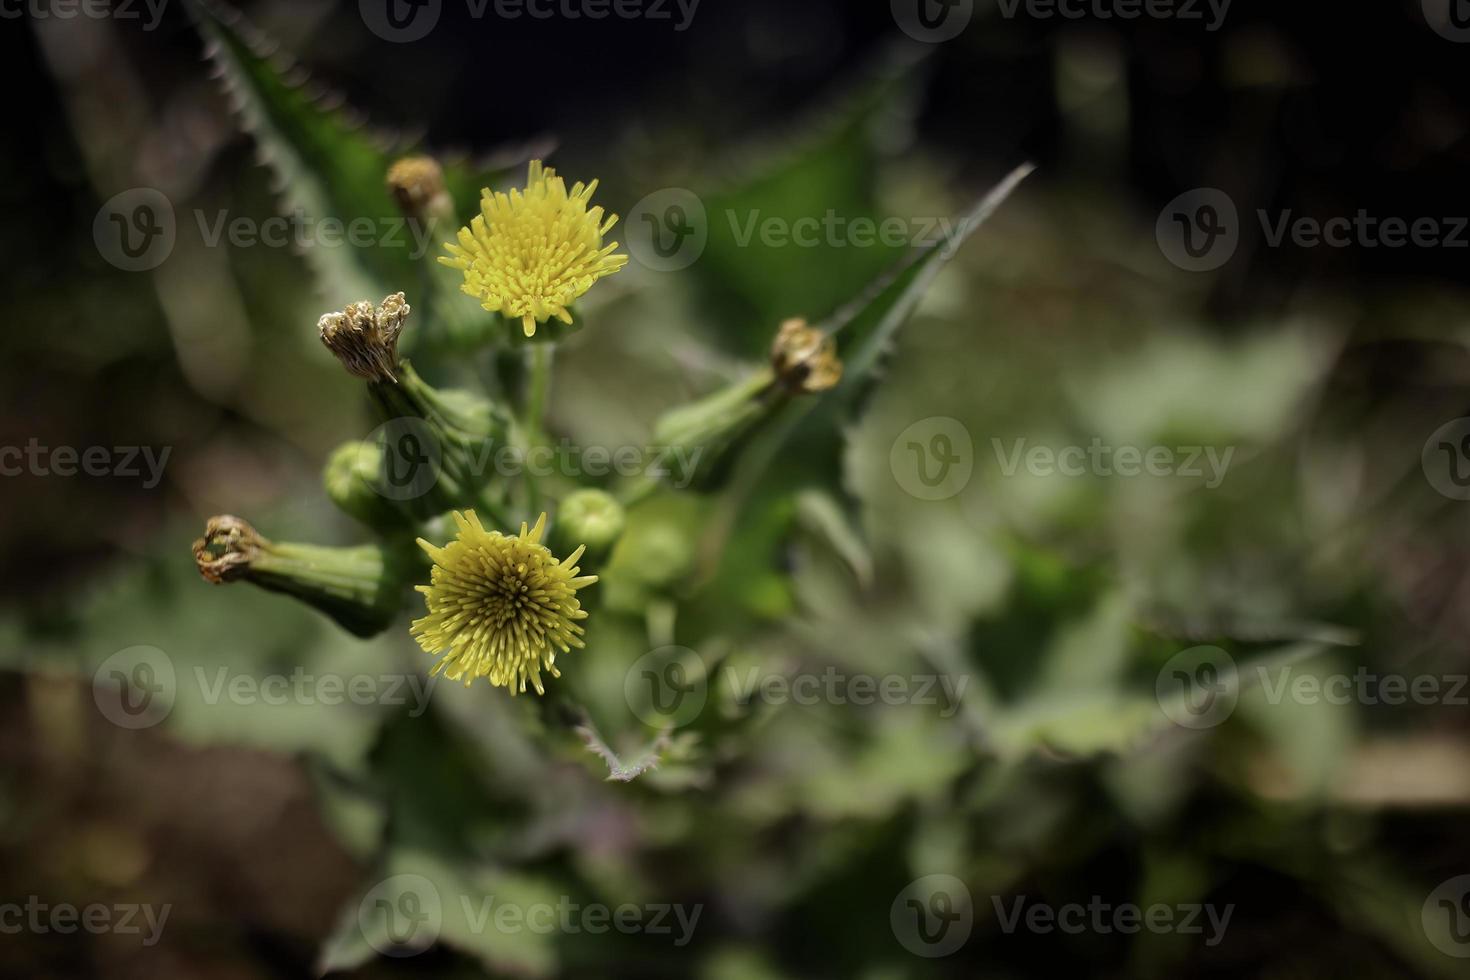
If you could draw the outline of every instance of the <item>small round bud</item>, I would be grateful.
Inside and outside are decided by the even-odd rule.
[[[453,207],[447,192],[442,169],[437,161],[427,156],[413,156],[400,159],[389,168],[386,177],[387,186],[399,208],[407,216],[413,218],[432,218],[452,215]]]
[[[383,451],[381,445],[371,440],[358,440],[343,444],[331,454],[323,471],[323,482],[328,497],[345,513],[371,528],[384,531],[404,527],[409,521],[380,490],[378,482],[383,471]]]
[[[589,552],[598,553],[610,547],[622,533],[625,521],[624,509],[611,495],[601,490],[589,488],[576,491],[564,498],[557,513],[556,534],[559,539],[585,544]]]

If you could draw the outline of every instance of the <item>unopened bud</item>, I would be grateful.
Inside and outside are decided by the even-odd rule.
[[[242,519],[226,515],[209,518],[203,537],[194,542],[193,553],[201,575],[213,585],[244,580],[270,591],[290,595],[323,612],[357,636],[372,636],[387,628],[401,609],[408,585],[423,574],[423,560],[415,548],[373,544],[345,548],[269,541]]]
[[[427,156],[410,156],[398,160],[388,170],[386,180],[389,190],[398,206],[405,216],[428,221],[453,217],[453,203],[447,192],[442,169],[437,161]]]
[[[622,533],[625,521],[624,509],[613,496],[599,489],[587,488],[572,492],[561,501],[554,527],[554,538],[562,545],[585,545],[589,554],[599,554],[607,550]]]

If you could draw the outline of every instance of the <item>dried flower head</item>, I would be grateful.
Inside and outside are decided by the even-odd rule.
[[[538,160],[530,162],[527,188],[509,193],[482,190],[481,211],[458,235],[458,244],[445,244],[450,254],[439,261],[464,273],[463,291],[480,300],[484,309],[521,320],[526,337],[534,335],[536,326],[553,316],[565,323],[572,323],[569,306],[598,280],[624,267],[629,256],[614,254],[618,242],[603,246],[603,237],[617,221],[616,214],[605,217],[603,207],[587,207],[598,182],[577,183],[568,191],[563,180]]]
[[[232,515],[219,515],[207,520],[204,536],[193,543],[193,551],[198,569],[205,580],[213,584],[220,584],[238,579],[246,572],[267,542],[248,522]]]
[[[389,189],[400,209],[406,215],[419,217],[440,210],[447,202],[447,193],[442,168],[436,160],[427,156],[410,156],[398,160],[387,170],[386,181]]]
[[[428,615],[413,622],[411,632],[426,652],[443,655],[430,672],[469,684],[477,677],[488,677],[492,685],[508,687],[513,695],[525,691],[528,680],[538,694],[545,693],[539,672],[544,668],[554,677],[561,676],[554,664],[556,653],[583,646],[581,620],[588,616],[574,593],[597,580],[597,576],[579,576],[575,564],[585,550],[581,547],[559,562],[541,541],[547,516],[543,513],[532,529],[523,523],[517,536],[486,530],[473,510],[452,513],[458,528],[457,538],[441,549],[420,538],[419,544],[433,560],[430,585],[417,587],[425,595]]]
[[[812,327],[803,318],[791,318],[782,323],[772,347],[772,367],[787,389],[796,393],[814,393],[830,389],[836,385],[842,376],[843,366],[837,355],[835,339]]]
[[[386,297],[377,308],[367,301],[350,304],[341,312],[326,314],[319,319],[318,326],[322,341],[352,375],[371,381],[394,381],[397,364],[397,341],[411,308],[406,302],[404,293],[400,292]]]

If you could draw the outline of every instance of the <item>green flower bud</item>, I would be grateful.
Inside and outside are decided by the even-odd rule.
[[[404,529],[412,525],[412,520],[379,490],[379,481],[384,465],[382,444],[372,441],[359,440],[345,443],[332,452],[324,469],[323,480],[327,495],[342,511],[370,528],[385,532]]]
[[[475,508],[499,524],[507,488],[489,486],[487,467],[496,449],[509,441],[510,423],[508,413],[481,396],[465,391],[437,390],[425,382],[407,361],[399,361],[397,344],[410,308],[401,292],[386,297],[377,308],[366,302],[351,304],[344,311],[321,316],[318,326],[323,343],[353,375],[367,380],[369,393],[383,423],[376,432],[378,474],[368,485],[407,516],[418,521],[452,509]],[[355,463],[360,468],[371,452]]]
[[[832,389],[842,377],[842,364],[837,356],[835,339],[797,317],[783,322],[772,344],[769,366],[746,379],[691,404],[666,413],[655,426],[654,439],[657,445],[678,448],[686,459],[695,460],[694,486],[709,490],[723,481],[737,445],[742,443],[791,398],[820,393]]]
[[[375,544],[347,548],[273,542],[260,535],[250,524],[236,517],[225,515],[209,519],[203,537],[194,542],[193,553],[201,576],[212,585],[244,580],[270,591],[291,595],[324,613],[356,636],[368,637],[387,630],[404,604],[408,586],[425,575],[426,563],[410,544],[398,548]]]
[[[561,550],[569,550],[579,544],[584,545],[590,555],[604,554],[622,534],[625,523],[625,510],[610,494],[595,488],[576,490],[563,499],[558,509],[553,532],[553,540]]]
[[[693,486],[707,489],[720,481],[726,472],[725,464],[731,449],[745,437],[782,402],[783,392],[777,387],[775,373],[765,368],[748,378],[697,401],[666,413],[654,426],[653,440],[656,445],[680,450],[686,459],[694,461]]]
[[[500,517],[508,488],[503,485],[493,486],[490,465],[496,451],[510,441],[511,424],[508,414],[484,397],[462,390],[438,390],[426,383],[406,360],[399,365],[394,379],[369,383],[369,392],[384,424],[379,430],[379,442],[385,454],[378,487],[416,519],[424,519],[454,509],[478,509],[495,523],[507,523]],[[383,482],[392,473],[402,473],[415,482],[391,481],[396,491]]]

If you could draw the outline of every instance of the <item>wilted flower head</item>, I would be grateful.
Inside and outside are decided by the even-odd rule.
[[[463,291],[480,300],[484,309],[521,320],[526,337],[534,335],[536,326],[554,316],[565,324],[573,321],[568,307],[600,278],[620,270],[629,256],[614,254],[618,242],[603,246],[603,237],[617,221],[616,214],[605,218],[602,206],[587,208],[598,182],[577,183],[568,191],[562,178],[538,160],[530,162],[527,188],[508,193],[482,190],[481,211],[458,235],[458,244],[445,244],[451,255],[438,261],[464,272]]]
[[[788,390],[798,393],[814,393],[830,389],[836,385],[842,376],[843,366],[836,353],[836,342],[834,338],[811,326],[803,318],[791,318],[782,323],[772,347],[772,368]]]
[[[406,302],[404,293],[400,292],[387,296],[377,308],[367,301],[350,304],[341,312],[326,314],[319,319],[318,327],[322,341],[352,375],[371,381],[396,380],[394,373],[397,367],[397,341],[411,308]]]
[[[528,680],[538,694],[545,693],[539,672],[544,668],[554,677],[561,676],[554,663],[556,652],[584,646],[580,621],[587,616],[576,596],[577,590],[598,580],[596,576],[579,576],[575,564],[585,550],[581,546],[560,562],[541,541],[547,516],[543,513],[532,529],[523,523],[517,536],[486,530],[473,510],[452,514],[459,530],[456,538],[441,549],[420,538],[419,543],[433,561],[430,585],[417,587],[425,595],[428,615],[412,623],[412,633],[426,652],[443,655],[430,672],[469,684],[477,677],[488,677],[492,685],[508,687],[513,695],[525,691]]]

